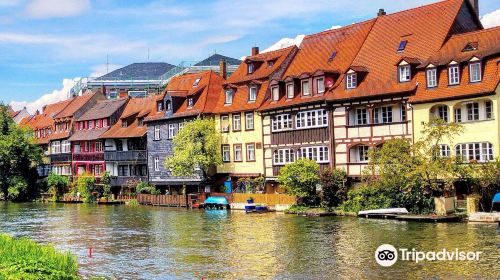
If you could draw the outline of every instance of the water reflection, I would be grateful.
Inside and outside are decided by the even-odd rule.
[[[500,236],[497,225],[446,224],[431,224],[349,218],[310,218],[271,213],[265,214],[246,214],[241,212],[185,210],[172,208],[49,204],[23,204],[1,203],[0,208],[0,231],[19,236],[28,236],[40,242],[54,244],[62,250],[69,250],[78,256],[82,274],[87,275],[117,276],[121,279],[194,279],[306,279],[385,279],[395,275],[399,278],[500,278],[499,259]],[[378,266],[373,257],[375,249],[382,243],[425,251],[446,249],[479,250],[484,252],[480,262],[427,262],[423,263],[397,262],[393,267],[385,268]],[[89,247],[93,250],[92,258],[89,257]]]

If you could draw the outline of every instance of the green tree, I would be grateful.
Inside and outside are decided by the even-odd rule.
[[[319,173],[320,167],[314,160],[306,159],[300,159],[292,163],[285,165],[281,170],[277,180],[282,186],[286,188],[287,192],[300,198],[303,204],[310,205],[314,205],[316,202],[316,187],[320,181]]]
[[[84,202],[88,203],[93,201],[93,199],[92,194],[95,189],[95,178],[92,174],[85,173],[78,177],[76,186],[81,198],[82,198]]]
[[[54,200],[61,198],[64,194],[68,192],[69,185],[69,181],[68,177],[62,175],[58,175],[54,173],[50,173],[47,179],[47,183],[49,187],[49,192],[52,193]]]
[[[338,206],[347,199],[347,188],[346,183],[347,175],[345,171],[341,169],[328,169],[321,173],[322,195],[322,203],[323,207],[330,209]]]
[[[15,200],[24,200],[33,197],[37,194],[36,184],[35,183],[37,178],[36,165],[42,160],[42,151],[34,141],[32,136],[33,134],[31,130],[18,126],[10,116],[7,106],[0,104],[0,191],[4,198]]]
[[[210,168],[222,164],[221,150],[220,141],[221,137],[220,133],[216,130],[214,120],[210,119],[202,119],[199,118],[186,124],[173,139],[174,148],[173,155],[166,159],[165,166],[172,171],[173,176],[192,176],[196,175],[198,168],[202,174],[202,179],[206,180]]]

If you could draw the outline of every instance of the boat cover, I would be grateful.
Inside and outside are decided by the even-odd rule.
[[[204,203],[207,204],[218,204],[227,205],[229,204],[226,198],[222,196],[211,196],[207,198]]]
[[[496,193],[493,199],[493,203],[500,203],[500,193]]]

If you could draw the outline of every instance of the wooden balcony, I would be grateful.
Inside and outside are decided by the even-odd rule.
[[[73,161],[104,161],[104,152],[99,152],[95,153],[74,153],[73,156]]]
[[[145,176],[111,176],[110,178],[110,182],[111,186],[123,186],[131,183],[134,182],[133,186],[134,185],[136,185],[136,183],[142,181],[142,182],[147,181],[147,177]]]
[[[147,155],[145,150],[141,150],[139,151],[106,151],[104,155],[104,159],[107,161],[124,161],[128,162],[145,163],[147,162]]]
[[[71,153],[65,153],[63,154],[51,154],[50,157],[51,163],[60,162],[71,162],[72,158],[72,157]]]

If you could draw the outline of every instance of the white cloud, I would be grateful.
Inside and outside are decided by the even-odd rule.
[[[306,35],[298,35],[294,38],[283,38],[278,41],[264,50],[263,49],[262,53],[272,51],[279,49],[288,47],[293,45],[300,46],[301,43],[305,36]]]
[[[51,93],[45,94],[36,100],[32,102],[20,101],[13,101],[8,105],[11,105],[14,110],[19,110],[26,107],[28,111],[32,114],[37,110],[41,110],[43,106],[65,100],[68,98],[68,94],[71,89],[80,78],[76,78],[72,79],[64,79],[62,83],[62,89],[55,90]]]
[[[33,0],[26,6],[25,11],[28,16],[34,18],[41,19],[59,17],[66,17],[77,16],[90,9],[90,0]]]
[[[337,29],[341,28],[343,26],[339,25],[333,25],[330,29],[330,30]]]
[[[487,28],[493,27],[500,26],[500,9],[498,9],[494,11],[486,14],[481,17],[481,21],[484,27]]]
[[[100,77],[119,68],[123,67],[122,65],[112,64],[100,64],[92,67],[91,70],[92,71],[89,77]]]

